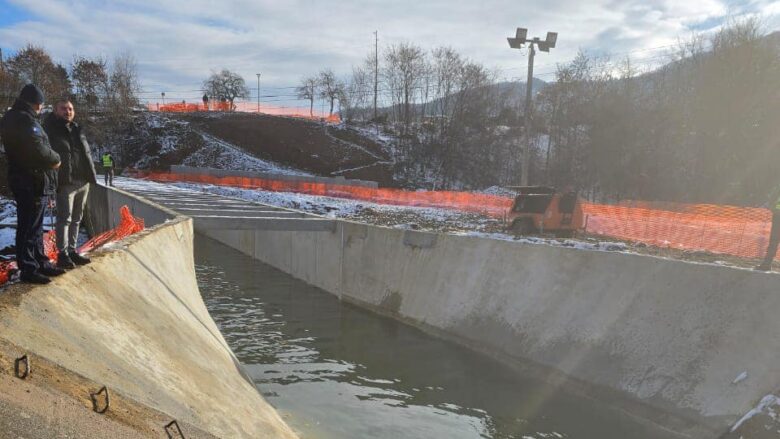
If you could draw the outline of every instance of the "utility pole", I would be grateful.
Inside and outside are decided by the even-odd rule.
[[[378,31],[375,31],[375,64],[374,69],[375,73],[374,90],[374,122],[376,123],[378,116],[377,110],[378,88]]]
[[[260,79],[261,73],[257,73],[257,113],[260,113]]]
[[[541,41],[538,37],[527,39],[527,29],[523,28],[516,28],[516,36],[507,38],[510,48],[521,49],[526,42],[529,48],[528,65],[528,73],[526,87],[526,93],[524,113],[524,131],[525,141],[523,147],[521,177],[521,186],[527,186],[529,183],[529,178],[531,155],[531,144],[533,139],[531,135],[532,117],[532,102],[533,70],[535,50],[534,44],[538,47],[540,51],[547,52],[556,46],[557,38],[557,33],[553,32],[547,32],[546,39]]]

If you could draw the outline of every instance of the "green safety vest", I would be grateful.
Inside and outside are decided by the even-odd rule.
[[[779,197],[776,202],[775,208],[776,210],[780,210],[780,197]]]
[[[110,154],[104,154],[102,157],[103,168],[104,167],[105,167],[109,168],[113,166],[113,160]]]

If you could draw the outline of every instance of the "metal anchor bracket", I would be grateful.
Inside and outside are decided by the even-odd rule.
[[[94,393],[90,393],[90,397],[93,405],[93,409],[96,413],[103,414],[109,409],[110,405],[110,397],[109,392],[106,386],[103,386],[98,392]],[[103,408],[99,410],[98,402],[98,398],[101,394],[105,394],[105,404]]]
[[[20,379],[24,379],[29,378],[32,372],[31,367],[31,361],[27,354],[26,354],[21,357],[16,359],[14,363],[14,372],[16,377]],[[23,363],[24,368],[20,367]]]
[[[165,426],[165,431],[169,439],[174,439],[177,437],[184,439],[186,439],[177,421],[175,419]],[[174,431],[172,427],[175,427],[178,434],[178,436],[175,436],[172,432]]]

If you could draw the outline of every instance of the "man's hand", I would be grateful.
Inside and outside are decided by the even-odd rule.
[[[61,162],[57,162],[56,164],[52,166],[52,169],[59,169],[61,165]]]

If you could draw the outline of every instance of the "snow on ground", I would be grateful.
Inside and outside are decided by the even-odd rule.
[[[128,144],[133,146],[135,152],[143,152],[143,154],[127,154],[131,157],[137,157],[124,165],[139,169],[157,168],[175,164],[197,167],[247,171],[306,176],[311,174],[270,161],[258,158],[231,143],[197,129],[188,121],[155,112],[148,112],[141,115],[139,132]]]
[[[538,245],[548,245],[594,251],[631,252],[631,247],[625,243],[588,238],[576,239],[560,239],[548,237],[517,237],[505,232],[505,227],[502,221],[485,215],[440,208],[400,206],[380,204],[365,201],[285,192],[273,192],[203,184],[181,183],[173,183],[169,185],[179,189],[198,191],[286,208],[300,210],[333,218],[341,218],[354,221],[402,229],[428,231]],[[155,189],[168,185],[147,182],[142,184],[160,185]]]
[[[497,232],[503,228],[501,222],[493,218],[477,214],[445,209],[386,205],[357,200],[283,192],[275,192],[219,186],[187,183],[173,183],[172,185],[181,188],[205,192],[282,207],[296,209],[333,218],[341,218],[399,228],[410,229],[447,231],[464,230],[476,230]]]
[[[15,203],[11,200],[6,198],[0,197],[0,256],[5,257],[10,257],[14,255],[15,247],[16,226],[17,220]],[[44,231],[52,230],[55,222],[55,211],[48,209],[45,211],[44,224]],[[78,241],[79,245],[85,243],[89,238],[82,222],[82,226],[78,236]]]
[[[15,245],[15,228],[6,226],[16,223],[16,208],[12,201],[4,198],[0,198],[0,254],[4,253],[3,250]]]
[[[738,421],[731,428],[730,432],[733,433],[739,430],[748,423],[755,418],[761,417],[765,419],[754,422],[759,428],[752,427],[758,430],[764,429],[765,430],[777,429],[780,422],[780,418],[776,410],[780,403],[780,398],[774,395],[770,394],[763,397],[757,406],[749,411]]]
[[[530,236],[518,237],[507,233],[501,220],[478,214],[439,208],[416,207],[387,205],[357,200],[283,192],[273,192],[203,184],[181,183],[165,184],[136,179],[123,178],[116,180],[118,187],[128,190],[143,189],[203,192],[275,206],[294,209],[324,216],[395,228],[435,232],[536,245],[543,245],[593,251],[615,252],[629,254],[639,254],[669,260],[679,260],[697,264],[752,270],[757,261],[725,255],[707,254],[650,246],[640,243],[624,242],[597,236],[579,235],[574,239],[560,239],[549,236]]]
[[[182,164],[186,166],[246,171],[250,171],[290,175],[309,176],[309,173],[257,158],[244,151],[240,148],[230,143],[201,131],[194,130],[203,137],[205,145],[185,159]]]

